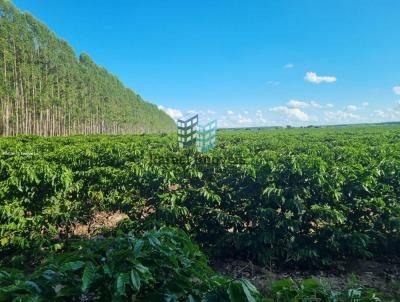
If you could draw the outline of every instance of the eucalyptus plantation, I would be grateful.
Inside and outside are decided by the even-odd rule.
[[[58,38],[43,24],[28,13],[22,13],[12,5],[10,1],[0,0],[0,115],[0,135],[34,134],[47,136],[62,135],[105,133],[110,134],[148,132],[167,132],[175,130],[175,125],[172,119],[154,105],[143,100],[140,95],[127,88],[113,75],[103,68],[95,64],[87,54],[81,54],[78,58],[71,46],[65,41]]]

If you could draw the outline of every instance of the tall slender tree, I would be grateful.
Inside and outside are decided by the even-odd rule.
[[[5,135],[31,134],[44,135],[59,135],[107,133],[135,133],[142,130],[149,132],[174,131],[175,127],[173,120],[154,105],[145,101],[131,90],[127,88],[113,75],[92,61],[89,55],[82,53],[78,60],[74,51],[66,41],[59,39],[43,24],[28,13],[21,13],[9,0],[0,0],[0,111],[1,115],[0,124],[0,134]]]

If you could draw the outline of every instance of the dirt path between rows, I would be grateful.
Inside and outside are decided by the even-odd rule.
[[[285,278],[291,278],[297,281],[308,278],[312,278],[317,280],[327,287],[334,291],[345,290],[348,283],[352,278],[353,274],[357,277],[358,283],[364,287],[379,289],[386,297],[391,299],[395,298],[395,301],[400,301],[400,264],[361,260],[348,263],[338,263],[335,268],[329,271],[325,270],[301,271],[286,269],[272,269],[256,265],[249,261],[235,260],[228,260],[223,261],[211,261],[211,265],[214,269],[222,274],[238,278],[247,278],[264,294],[268,292],[269,285],[274,281]]]
[[[236,278],[247,278],[264,294],[266,294],[271,283],[276,280],[287,278],[291,278],[298,281],[308,278],[312,278],[317,280],[327,287],[334,291],[345,290],[348,283],[354,274],[357,278],[358,282],[362,287],[374,288],[382,292],[387,297],[400,302],[400,260],[395,263],[360,260],[349,263],[342,262],[338,262],[333,269],[329,270],[324,269],[320,270],[307,271],[295,270],[288,268],[272,268],[255,265],[250,261],[246,261],[234,259],[225,259],[224,261],[218,260],[210,260],[211,268],[222,274]],[[89,236],[99,229],[104,228],[113,228],[121,221],[128,217],[124,214],[120,213],[97,212],[94,216],[92,221],[88,224],[76,224],[74,231],[74,235],[83,236]]]

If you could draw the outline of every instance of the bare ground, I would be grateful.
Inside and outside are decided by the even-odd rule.
[[[353,274],[357,277],[358,283],[364,287],[374,288],[380,291],[389,298],[393,298],[400,300],[400,264],[362,260],[354,261],[350,263],[338,263],[334,269],[328,270],[301,271],[285,269],[273,269],[256,265],[249,261],[227,259],[224,261],[211,261],[211,266],[217,271],[224,275],[228,275],[237,278],[246,278],[252,281],[255,286],[264,294],[268,292],[268,287],[273,281],[285,278],[291,278],[298,281],[308,278],[312,278],[317,280],[327,287],[334,291],[345,290],[348,283],[352,278]]]
[[[92,220],[87,224],[76,224],[72,233],[76,236],[81,236],[86,237],[92,235],[97,230],[103,228],[112,228],[116,227],[119,222],[128,217],[127,215],[119,212],[112,213],[108,212],[97,212]]]
[[[267,293],[270,285],[273,281],[285,278],[291,278],[298,281],[308,278],[312,278],[317,280],[327,287],[335,291],[345,290],[348,283],[352,278],[352,276],[356,276],[358,283],[364,287],[374,288],[382,292],[389,298],[394,298],[396,302],[400,300],[400,263],[396,263],[372,261],[363,260],[353,261],[349,263],[342,262],[338,262],[334,268],[329,270],[313,270],[307,271],[277,268],[271,268],[264,266],[255,265],[250,261],[246,261],[234,259],[227,259],[223,260],[211,260],[211,265],[213,269],[222,274],[237,278],[248,278],[259,289],[261,293]],[[124,214],[120,213],[98,212],[89,224],[76,224],[74,230],[74,235],[78,236],[89,237],[99,229],[104,228],[115,228],[119,222],[128,217]]]

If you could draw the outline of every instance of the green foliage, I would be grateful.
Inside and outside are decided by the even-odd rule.
[[[313,279],[296,282],[291,279],[283,279],[273,283],[267,297],[262,297],[252,283],[245,279],[233,279],[218,275],[208,267],[206,258],[184,232],[174,229],[164,228],[157,231],[149,231],[139,238],[130,232],[126,234],[119,231],[117,236],[103,237],[90,240],[79,240],[62,253],[48,256],[42,264],[38,265],[33,273],[27,275],[14,269],[0,268],[0,301],[155,301],[254,302],[304,302],[308,301],[339,302],[372,302],[385,301],[376,291],[362,288],[353,282],[347,291],[337,292],[329,290]]]
[[[78,59],[74,51],[67,42],[57,38],[46,26],[28,13],[21,12],[8,1],[0,0],[0,116],[0,135],[34,134],[50,136],[60,135],[104,133],[149,133],[170,132],[176,129],[174,121],[156,106],[145,101],[138,95],[126,87],[113,75],[103,68],[95,64],[87,54],[81,54]]]
[[[27,276],[22,273],[11,270],[0,270],[0,301],[222,301],[246,301],[251,302],[262,301],[260,294],[251,283],[246,280],[234,280],[217,275],[209,268],[205,257],[183,232],[172,229],[162,229],[145,233],[141,238],[135,237],[132,233],[106,238],[75,242],[67,252],[47,258],[45,263],[38,266],[34,272]]]
[[[376,291],[371,289],[367,289],[355,285],[357,284],[352,284],[346,291],[338,292],[333,291],[323,286],[317,281],[313,279],[306,279],[300,282],[297,282],[292,279],[281,279],[283,280],[276,281],[271,285],[270,296],[272,300],[270,301],[289,302],[304,302],[308,301],[339,302],[380,302],[387,301]]]
[[[28,249],[38,251],[63,248],[73,236],[74,225],[78,223],[89,224],[97,212],[121,212],[128,216],[127,228],[141,232],[165,226],[178,227],[186,231],[208,252],[216,256],[244,257],[284,265],[330,265],[337,259],[368,258],[395,255],[400,247],[400,129],[394,126],[357,128],[224,132],[220,132],[217,147],[209,153],[203,154],[177,148],[175,135],[117,136],[78,136],[61,138],[19,137],[0,140],[0,209],[0,227],[1,253],[7,256],[22,253]]]

